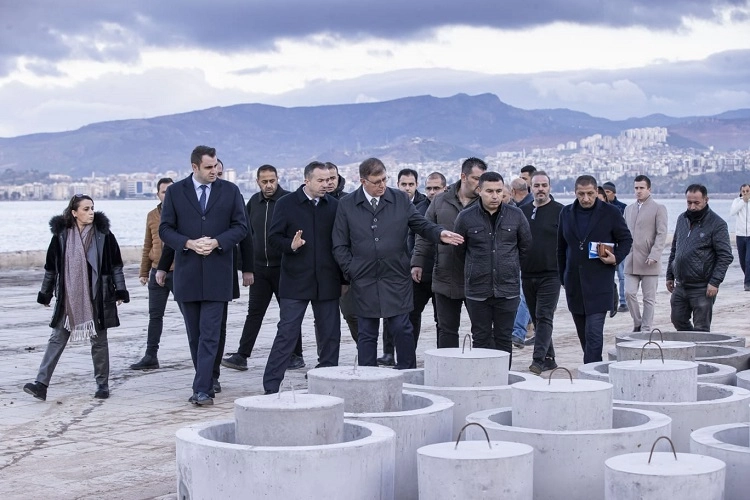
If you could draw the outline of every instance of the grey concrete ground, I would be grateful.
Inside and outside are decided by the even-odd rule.
[[[235,398],[262,393],[262,373],[275,332],[279,312],[275,304],[270,308],[246,373],[225,369],[221,377],[223,392],[217,396],[214,407],[197,408],[188,403],[193,372],[182,319],[175,304],[169,301],[159,356],[161,369],[147,372],[130,371],[127,366],[141,358],[145,349],[147,318],[147,290],[138,283],[136,265],[125,269],[132,302],[120,306],[121,327],[109,330],[111,367],[109,400],[93,400],[95,385],[89,349],[85,344],[72,344],[65,350],[49,387],[47,402],[40,402],[22,391],[23,384],[33,381],[51,330],[48,326],[51,310],[35,303],[43,273],[41,269],[0,271],[0,444],[0,499],[54,498],[61,499],[102,498],[121,499],[176,498],[175,430],[198,421],[232,418]],[[735,260],[719,293],[713,323],[713,331],[728,331],[750,337],[750,292],[743,292],[740,268]],[[581,363],[582,354],[563,296],[557,310],[554,335],[558,365],[574,369]],[[227,351],[236,349],[246,312],[247,289],[229,308]],[[632,329],[629,313],[620,313],[605,324],[605,350],[614,344],[614,334]],[[418,363],[422,364],[424,350],[435,347],[435,328],[431,321],[432,309],[428,304],[423,320],[424,330],[419,342]],[[654,326],[669,329],[669,296],[661,280]],[[303,324],[305,359],[309,368],[315,365],[315,348],[311,313]],[[340,364],[353,363],[356,347],[343,325]],[[513,352],[513,370],[526,371],[531,359],[531,347]],[[297,388],[305,388],[304,370],[287,372],[288,378]],[[471,327],[464,311],[461,332],[468,333]]]

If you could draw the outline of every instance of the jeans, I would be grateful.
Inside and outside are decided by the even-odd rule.
[[[712,310],[716,296],[710,298],[706,296],[707,287],[691,288],[686,288],[682,286],[676,285],[674,289],[670,300],[671,306],[671,320],[673,325],[677,331],[696,331],[709,332],[712,319]]]
[[[152,268],[149,274],[149,278],[147,286],[148,290],[148,305],[149,319],[147,331],[147,341],[146,356],[156,356],[159,348],[159,344],[163,329],[163,319],[170,292],[173,292],[173,271],[167,272],[165,286],[161,286],[155,281],[156,269]]]
[[[437,311],[438,323],[440,326],[437,341],[437,348],[448,348],[459,347],[459,336],[458,332],[460,325],[461,314],[462,308],[466,299],[453,299],[439,293],[435,293],[433,303]]]
[[[478,300],[466,299],[466,305],[471,321],[471,328],[473,339],[472,345],[476,348],[484,348],[501,350],[512,354],[512,343],[511,339],[513,324],[521,297],[505,298],[490,297],[484,300]]]
[[[750,249],[747,247],[750,246],[750,237],[737,236],[736,240],[738,256],[741,269],[744,275],[744,288],[750,287]]]
[[[575,324],[580,343],[584,353],[583,364],[602,361],[603,339],[603,330],[607,312],[602,313],[584,314],[577,314],[571,313]]]
[[[278,296],[280,272],[280,267],[274,267],[256,266],[254,273],[254,281],[250,288],[248,303],[248,310],[237,352],[246,358],[250,357],[262,325],[265,314],[273,296],[276,296],[278,303]],[[302,357],[301,326],[295,347],[294,354]]]
[[[63,327],[61,322],[53,330],[51,335],[40,366],[36,380],[46,386],[50,386],[50,381],[57,364],[65,348],[70,337],[70,332]],[[102,385],[108,385],[109,369],[109,358],[107,334],[107,330],[100,330],[95,337],[90,338],[91,348],[91,352],[96,383]]]
[[[524,296],[523,290],[521,290],[521,296],[519,306],[516,315],[512,333],[513,337],[519,338],[522,342],[525,340],[527,332],[527,327],[531,319],[530,311]]]
[[[552,339],[554,314],[558,303],[561,288],[559,278],[555,276],[545,276],[536,278],[523,278],[522,283],[524,293],[531,317],[535,327],[535,339],[534,343],[533,360],[541,363],[546,358],[554,358],[555,354]]]
[[[384,327],[393,333],[396,352],[396,369],[409,369],[416,368],[416,360],[415,345],[412,328],[408,313],[398,315],[384,319]],[[377,353],[378,331],[380,318],[372,318],[358,317],[359,336],[357,344],[358,352],[358,365],[363,366],[377,366]]]
[[[619,289],[619,305],[621,306],[626,305],[625,288],[624,263],[624,260],[616,267],[619,284],[618,291]]]

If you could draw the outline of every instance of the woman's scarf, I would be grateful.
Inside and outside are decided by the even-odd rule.
[[[67,230],[67,239],[65,251],[65,267],[64,271],[65,297],[65,315],[64,328],[71,332],[70,340],[74,341],[90,339],[96,336],[96,332],[93,311],[86,254],[94,235],[93,224],[88,224],[79,232],[77,225]]]

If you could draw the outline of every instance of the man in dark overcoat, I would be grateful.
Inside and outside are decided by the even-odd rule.
[[[281,253],[279,288],[279,320],[277,333],[267,363],[263,379],[264,388],[267,394],[278,392],[297,340],[308,304],[312,303],[316,326],[319,357],[318,367],[338,366],[340,327],[339,298],[341,294],[341,272],[333,256],[332,234],[338,201],[327,193],[331,180],[326,164],[316,161],[307,165],[304,170],[305,184],[293,192],[283,197],[277,202],[268,236],[268,243],[276,251]]]
[[[163,203],[159,234],[163,242],[175,250],[174,295],[184,316],[193,363],[196,370],[190,402],[200,406],[214,404],[209,394],[213,388],[213,366],[218,351],[221,322],[226,303],[232,299],[235,269],[232,255],[235,245],[248,233],[243,199],[236,185],[218,178],[216,149],[198,145],[191,154],[192,174],[168,188]]]
[[[557,250],[558,270],[561,282],[565,289],[568,307],[572,315],[584,354],[583,363],[602,361],[603,332],[605,317],[614,300],[612,283],[617,264],[623,261],[629,252],[632,244],[632,237],[618,208],[597,199],[597,182],[592,176],[584,175],[577,178],[575,185],[576,200],[562,209],[559,220]],[[613,243],[614,249],[605,251],[606,257],[595,257],[597,243]]]
[[[334,255],[351,287],[358,320],[358,363],[364,366],[376,366],[379,318],[384,318],[393,335],[397,356],[396,369],[416,368],[415,344],[409,314],[413,309],[413,294],[407,238],[409,229],[434,243],[459,244],[464,240],[460,236],[426,220],[417,210],[404,193],[386,186],[387,178],[385,166],[378,158],[371,158],[362,162],[359,168],[361,187],[340,200],[333,233]]]

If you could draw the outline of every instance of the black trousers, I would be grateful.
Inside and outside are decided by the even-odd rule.
[[[437,322],[439,326],[437,344],[437,348],[450,348],[459,346],[459,336],[458,331],[460,326],[461,312],[466,299],[454,299],[436,292],[433,298],[433,304],[436,310],[437,316]]]
[[[318,367],[338,366],[339,350],[341,333],[340,324],[339,299],[325,300],[304,300],[280,298],[280,317],[277,331],[265,369],[263,380],[263,386],[266,391],[277,392],[283,380],[285,372],[296,344],[301,326],[308,304],[312,303],[313,312],[320,338],[319,349],[320,353]]]
[[[246,358],[250,357],[262,325],[264,317],[271,300],[275,296],[278,302],[278,296],[280,273],[280,267],[271,267],[257,266],[254,272],[254,283],[250,286],[248,304],[248,311],[243,328],[237,352]],[[302,356],[302,338],[300,329],[294,351],[295,355]]]
[[[512,354],[512,332],[516,314],[520,301],[520,296],[510,298],[491,297],[480,301],[467,298],[466,303],[471,322],[471,328],[473,339],[472,345],[476,348],[483,348],[501,350]]]
[[[181,302],[180,305],[185,321],[192,360],[196,371],[193,383],[193,393],[201,392],[208,394],[213,390],[213,369],[219,346],[221,322],[226,303],[221,301],[201,301],[199,302]]]
[[[161,336],[163,329],[163,319],[170,292],[173,293],[173,271],[167,272],[165,286],[160,286],[155,280],[156,269],[152,268],[149,274],[149,278],[147,286],[148,290],[148,303],[149,319],[147,331],[147,342],[146,355],[156,356],[158,351]]]
[[[716,296],[710,298],[706,296],[706,287],[694,288],[687,288],[677,285],[674,289],[670,299],[671,307],[671,320],[673,325],[677,331],[698,331],[709,332],[712,319],[712,311]]]
[[[392,332],[396,351],[396,369],[407,369],[416,368],[415,344],[408,312],[384,319],[384,328]],[[377,355],[378,329],[381,318],[370,318],[358,317],[359,336],[357,345],[358,349],[358,365],[363,366],[377,366]]]
[[[552,339],[554,314],[558,303],[561,287],[559,277],[555,275],[535,278],[522,278],[522,285],[525,298],[535,329],[535,335],[533,359],[541,363],[547,357],[554,358],[555,354]]]
[[[584,354],[583,360],[583,364],[602,361],[603,339],[603,330],[607,312],[600,312],[602,313],[580,314],[571,313]]]
[[[427,304],[432,297],[431,282],[413,282],[413,303],[414,309],[409,315],[409,319],[412,325],[415,345],[417,345],[421,330],[422,314]],[[385,326],[383,331],[384,353],[389,354],[394,354],[394,350],[393,337]],[[438,327],[438,337],[439,335],[439,325],[433,299],[433,309],[435,322]]]

